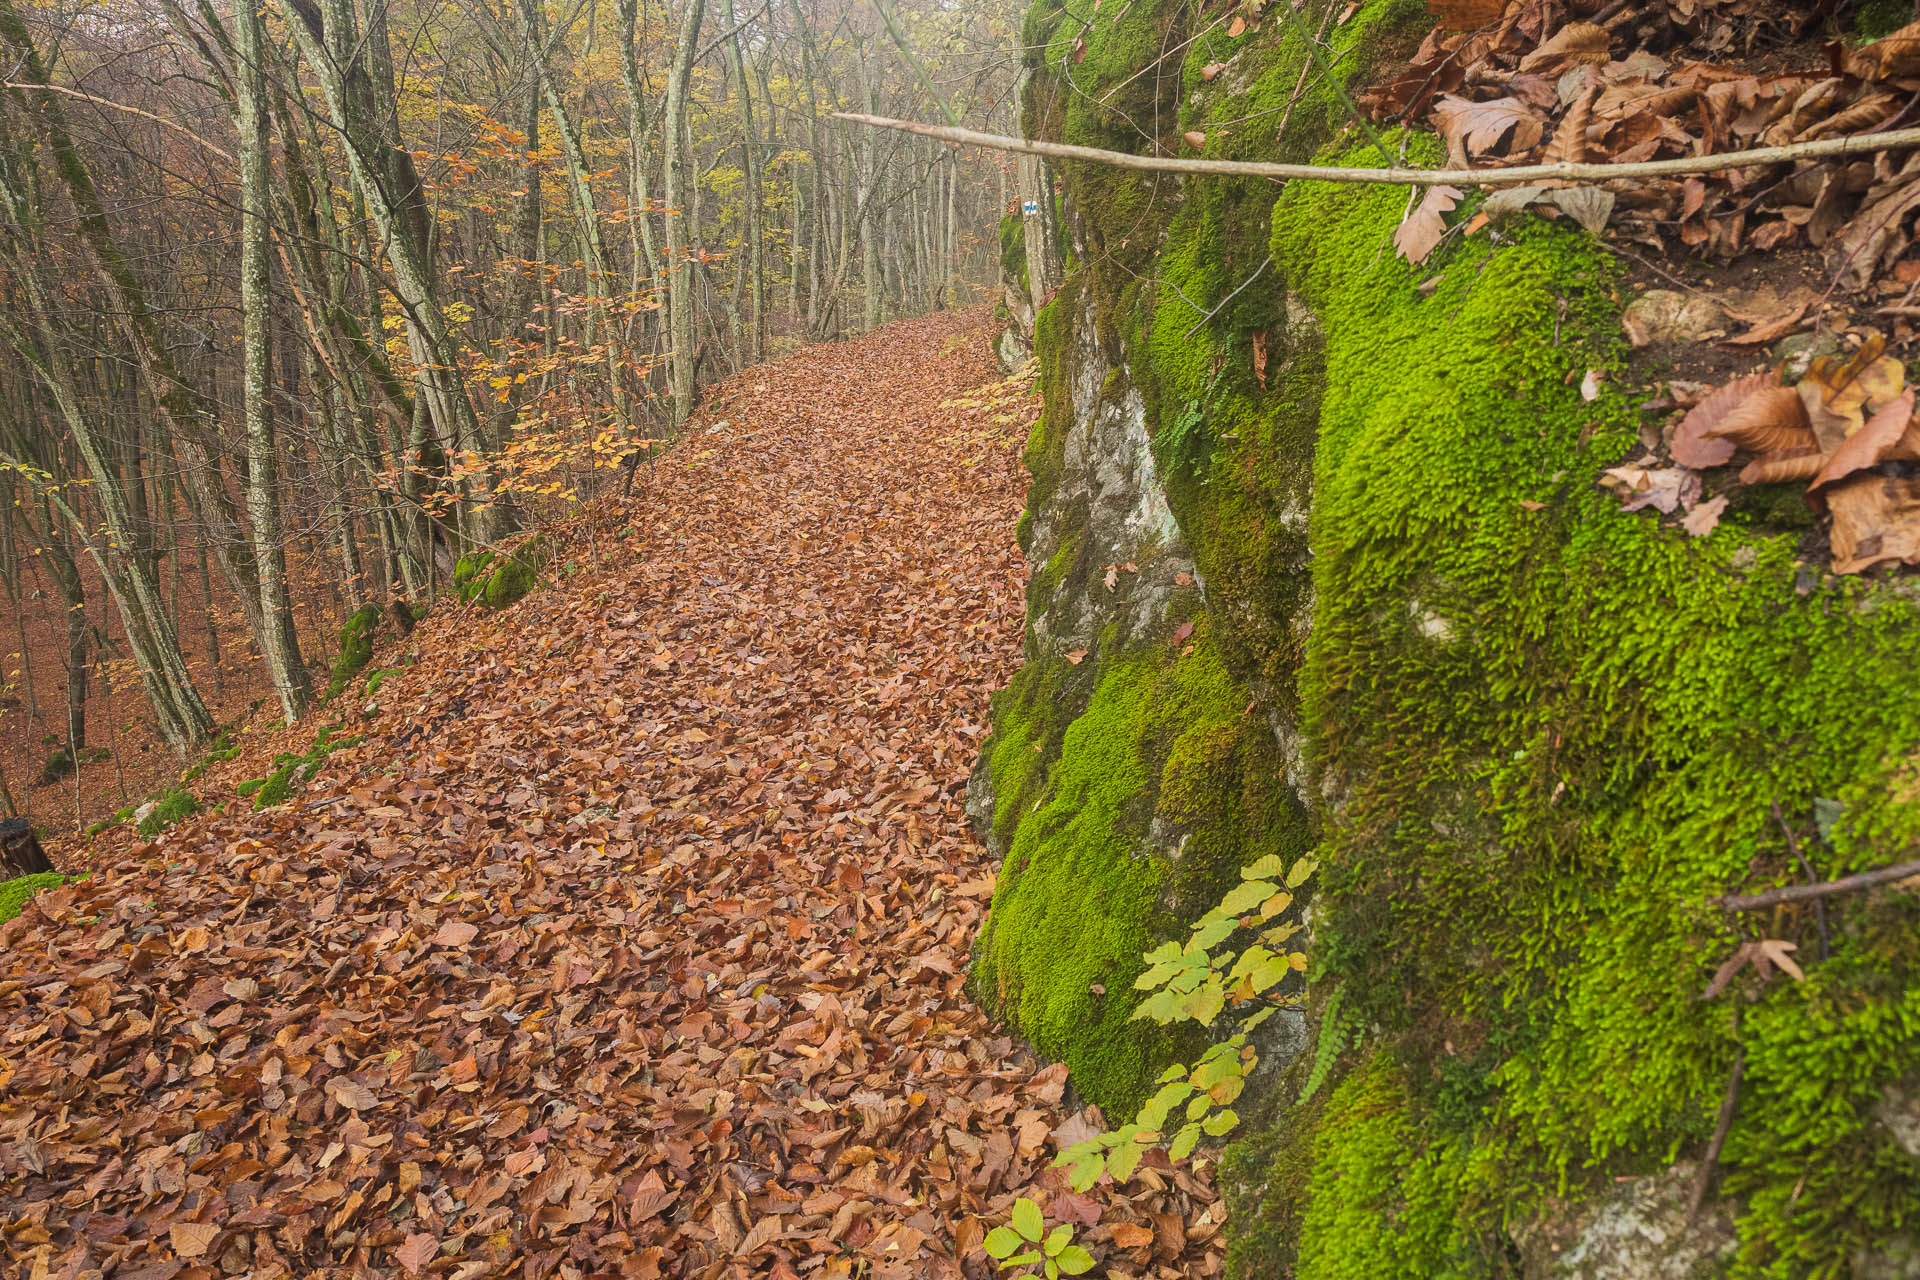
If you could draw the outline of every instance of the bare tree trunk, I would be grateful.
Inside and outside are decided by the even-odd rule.
[[[677,427],[691,412],[694,398],[693,299],[694,283],[687,248],[682,205],[688,195],[685,169],[686,89],[706,0],[688,0],[678,35],[674,60],[669,74],[663,117],[665,187],[664,192],[664,256],[668,273],[669,341],[673,388],[673,422]]]
[[[240,142],[241,218],[241,301],[244,356],[244,399],[248,468],[247,504],[263,625],[261,639],[269,673],[287,723],[294,722],[312,694],[307,670],[300,656],[287,584],[278,480],[279,464],[272,400],[270,122],[265,100],[265,36],[256,0],[239,0],[234,10],[237,32],[236,127]]]
[[[742,51],[740,31],[735,23],[732,0],[720,0],[722,19],[733,30],[728,43],[730,63],[740,102],[742,129],[741,147],[744,195],[744,239],[747,250],[745,275],[748,285],[750,313],[746,320],[744,363],[756,363],[763,358],[765,327],[765,290],[762,230],[761,152],[754,114],[752,89]]]

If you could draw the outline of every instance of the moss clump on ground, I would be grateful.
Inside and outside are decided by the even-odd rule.
[[[65,882],[66,876],[52,872],[43,872],[15,878],[0,883],[0,924],[13,919],[19,915],[27,899],[37,892],[59,886]]]
[[[478,601],[492,608],[505,608],[522,598],[538,584],[537,564],[545,546],[544,539],[535,536],[510,554],[498,554],[490,550],[477,551],[462,557],[456,564],[454,579],[456,590],[464,602]]]
[[[391,667],[376,670],[367,677],[365,688],[366,695],[370,697],[376,695],[387,678],[401,673],[405,669],[400,667]]]
[[[240,748],[229,730],[222,730],[199,760],[181,775],[182,784],[194,781],[205,774],[214,764],[230,761],[238,756]]]
[[[381,609],[369,603],[358,608],[348,618],[340,631],[340,647],[323,700],[330,700],[340,695],[352,679],[371,662],[373,655],[373,634],[381,621]]]
[[[332,752],[356,745],[362,740],[360,734],[344,738],[334,738],[339,726],[321,730],[312,748],[304,754],[280,753],[273,758],[274,770],[265,777],[246,780],[235,789],[241,798],[252,797],[254,811],[263,810],[286,802],[300,785],[314,774]]]
[[[1005,1011],[1040,1051],[1066,1060],[1081,1091],[1116,1114],[1131,1113],[1165,1063],[1200,1043],[1131,1018],[1141,954],[1206,908],[1246,862],[1269,853],[1294,854],[1304,847],[1304,824],[1278,780],[1276,749],[1264,722],[1246,715],[1247,693],[1227,674],[1203,628],[1189,642],[1103,660],[1084,712],[1067,722],[1058,719],[1058,680],[1072,678],[1065,661],[1029,665],[1015,688],[995,702],[996,733],[987,755],[996,787],[996,830],[1010,839],[973,974],[983,998]]]
[[[180,788],[171,788],[154,799],[152,808],[145,817],[140,819],[136,829],[141,836],[151,838],[170,826],[193,815],[198,809],[198,803],[193,795]]]
[[[50,785],[67,777],[74,771],[73,756],[62,746],[53,751],[45,761],[35,780],[36,785]]]

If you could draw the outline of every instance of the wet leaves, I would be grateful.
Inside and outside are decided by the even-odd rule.
[[[420,628],[421,664],[389,682],[362,744],[334,754],[297,805],[231,818],[205,815],[103,860],[91,879],[43,895],[0,931],[0,1165],[9,1274],[158,1276],[854,1276],[885,1280],[986,1274],[979,1243],[1022,1194],[1066,1220],[1107,1276],[1201,1276],[1221,1269],[1214,1193],[1195,1169],[1149,1158],[1130,1182],[1072,1197],[1050,1162],[1069,1113],[1064,1069],[1035,1064],[965,999],[966,953],[993,889],[992,867],[965,820],[963,787],[983,736],[986,700],[1018,660],[1025,569],[1012,542],[1029,387],[991,394],[981,311],[906,322],[851,344],[817,347],[726,389],[729,426],[660,459],[657,480],[626,506],[597,505],[562,532],[581,571],[502,614],[452,616]],[[1138,1258],[1113,1238],[1159,1214],[1197,1224],[1181,1249]]]

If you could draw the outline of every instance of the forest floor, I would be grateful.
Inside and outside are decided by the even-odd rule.
[[[41,895],[0,932],[0,1223],[11,1274],[153,1279],[242,1275],[984,1277],[992,1268],[977,1244],[1020,1195],[1033,1196],[1116,1276],[1207,1276],[1220,1271],[1220,1214],[1203,1167],[1170,1167],[1159,1151],[1128,1184],[1074,1196],[1049,1161],[1098,1117],[1073,1113],[1062,1066],[1044,1067],[988,1022],[963,991],[968,955],[995,873],[963,814],[963,787],[985,732],[986,701],[1019,661],[1025,568],[1011,536],[1024,484],[1017,457],[1035,408],[1029,386],[996,381],[983,308],[898,323],[850,343],[817,347],[736,378],[626,502],[602,499],[570,524],[556,579],[505,612],[445,611],[414,632],[420,659],[352,712],[359,744],[333,753],[314,782],[279,809],[191,818],[150,844],[119,832],[83,881]]]

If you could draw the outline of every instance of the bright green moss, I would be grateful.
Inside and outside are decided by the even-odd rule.
[[[170,826],[191,816],[198,810],[198,803],[194,796],[182,789],[173,788],[156,797],[153,809],[136,825],[140,836],[151,838]]]
[[[1531,219],[1457,242],[1417,269],[1392,252],[1405,190],[1188,181],[1066,164],[1069,219],[1091,252],[1036,325],[1046,412],[1028,444],[1032,521],[1048,535],[1031,610],[1087,586],[1075,514],[1059,501],[1080,327],[1091,317],[1102,357],[1144,398],[1168,497],[1207,590],[1194,656],[1094,651],[1080,667],[1040,652],[993,708],[994,835],[1008,848],[975,988],[1110,1109],[1131,1105],[1141,1073],[1168,1049],[1123,1020],[1139,950],[1167,934],[1182,894],[1141,835],[1181,828],[1197,882],[1249,851],[1253,832],[1313,830],[1278,794],[1276,749],[1234,726],[1299,725],[1326,797],[1313,951],[1315,991],[1343,990],[1363,1040],[1302,1103],[1297,1069],[1226,1164],[1236,1273],[1279,1277],[1510,1275],[1512,1233],[1547,1201],[1655,1170],[1704,1147],[1735,1051],[1747,1061],[1741,1111],[1720,1164],[1742,1236],[1737,1275],[1845,1275],[1855,1251],[1920,1229],[1920,1174],[1870,1114],[1882,1084],[1920,1061],[1920,911],[1911,895],[1836,903],[1829,961],[1805,911],[1730,921],[1704,905],[1713,894],[1798,879],[1770,813],[1779,803],[1822,877],[1882,864],[1920,839],[1920,699],[1911,697],[1920,612],[1897,587],[1823,579],[1795,558],[1807,514],[1792,495],[1740,492],[1717,533],[1698,542],[1596,490],[1598,472],[1633,452],[1636,424],[1617,353],[1618,277],[1610,257],[1582,233]],[[1236,41],[1211,33],[1184,50],[1179,93],[1166,72],[1192,18],[1171,4],[1076,13],[1042,2],[1029,13],[1031,135],[1136,150],[1204,129],[1207,156],[1306,159],[1349,122],[1278,12]],[[1765,935],[1799,942],[1808,982],[1740,980],[1715,1002],[1698,995],[1739,942]],[[1407,38],[1418,4],[1372,0],[1329,38],[1356,73]],[[1829,839],[1813,837],[1815,800],[1845,805]],[[1330,160],[1379,163],[1352,132]],[[1594,403],[1576,389],[1588,368],[1607,375]],[[1433,163],[1437,144],[1413,138],[1408,161]],[[1263,279],[1219,306],[1271,254]]]
[[[199,760],[182,773],[181,780],[182,784],[194,781],[205,774],[215,763],[226,762],[238,757],[240,745],[234,741],[230,730],[222,730]]]
[[[1325,1280],[1376,1280],[1380,1277],[1452,1277],[1477,1274],[1482,1251],[1463,1238],[1465,1223],[1456,1212],[1461,1153],[1458,1147],[1436,1139],[1425,1125],[1402,1072],[1389,1055],[1377,1052],[1333,1091],[1313,1133],[1310,1183],[1307,1198],[1312,1208],[1300,1229],[1297,1260],[1299,1274]]]
[[[1031,664],[994,705],[996,732],[987,754],[998,797],[995,832],[1009,841],[975,969],[975,984],[1042,1052],[1067,1060],[1078,1088],[1119,1115],[1136,1107],[1151,1079],[1176,1052],[1193,1050],[1194,1042],[1131,1019],[1141,954],[1210,904],[1242,864],[1270,852],[1294,853],[1304,846],[1303,825],[1289,795],[1274,786],[1276,749],[1263,722],[1245,715],[1247,693],[1226,673],[1204,629],[1196,630],[1184,651],[1168,643],[1146,652],[1085,660],[1099,672],[1084,711],[1064,727],[1050,717],[1063,699],[1054,684],[1075,670],[1062,660]]]
[[[533,566],[519,556],[505,558],[487,580],[482,599],[488,607],[499,609],[505,608],[521,599],[536,585],[537,577]]]
[[[340,647],[323,700],[331,700],[344,691],[349,681],[369,664],[373,655],[373,634],[380,622],[381,613],[377,606],[369,604],[356,609],[348,618],[340,631]]]
[[[296,762],[278,767],[255,787],[252,792],[254,810],[262,810],[274,807],[287,801],[293,793],[296,773],[302,762]]]
[[[19,915],[27,899],[39,891],[56,887],[65,882],[65,877],[59,873],[45,872],[15,878],[0,883],[0,924],[13,919]]]
[[[1854,20],[1856,32],[1863,41],[1874,41],[1889,35],[1911,21],[1914,16],[1912,7],[1901,0],[1866,0],[1856,12]]]
[[[1652,1168],[1704,1144],[1735,1048],[1747,1053],[1742,1112],[1721,1162],[1727,1187],[1743,1202],[1741,1274],[1838,1274],[1856,1247],[1914,1227],[1920,1179],[1868,1114],[1880,1085],[1920,1052],[1920,1005],[1906,995],[1920,937],[1911,903],[1847,904],[1834,956],[1804,983],[1741,984],[1714,1003],[1698,999],[1717,964],[1759,929],[1818,949],[1805,913],[1733,927],[1703,903],[1731,887],[1796,879],[1769,811],[1776,800],[1808,839],[1815,797],[1844,800],[1848,817],[1811,855],[1824,876],[1881,863],[1920,826],[1906,762],[1920,742],[1920,704],[1886,692],[1908,686],[1920,619],[1905,597],[1856,581],[1825,581],[1801,598],[1792,540],[1729,524],[1696,543],[1595,489],[1596,474],[1632,449],[1635,423],[1622,393],[1583,403],[1575,386],[1590,367],[1616,378],[1614,270],[1582,234],[1525,223],[1500,247],[1470,241],[1416,272],[1380,250],[1405,203],[1394,191],[1295,185],[1274,211],[1273,253],[1325,333],[1313,531],[1315,610],[1303,699],[1328,786],[1344,803],[1323,844],[1315,980],[1338,981],[1404,1077],[1392,1122],[1458,1145],[1461,1165],[1489,1171],[1478,1186],[1450,1183],[1468,1246],[1402,1229],[1418,1170],[1326,1187],[1357,1158],[1317,1136],[1300,1237],[1301,1276],[1380,1274],[1379,1239],[1395,1232],[1403,1274],[1499,1274],[1495,1237],[1544,1192]]]
[[[366,695],[370,697],[376,695],[387,678],[401,673],[405,668],[381,668],[373,672],[367,678],[365,689]]]
[[[1002,280],[1024,291],[1027,285],[1027,271],[1024,218],[1015,212],[1002,216],[999,225],[1000,260]]]
[[[337,726],[320,730],[310,751],[303,754],[281,753],[274,757],[274,770],[263,779],[251,779],[240,784],[236,790],[241,797],[252,796],[254,810],[263,810],[286,802],[293,794],[297,786],[312,775],[333,751],[357,745],[362,739],[362,734],[336,739]]]

